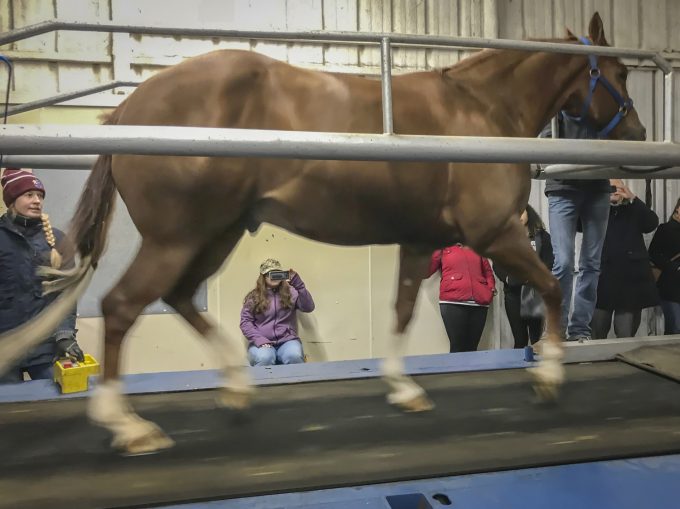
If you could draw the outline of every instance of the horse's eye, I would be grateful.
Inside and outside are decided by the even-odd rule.
[[[627,80],[628,72],[628,71],[624,69],[624,70],[620,72],[619,76],[621,80],[625,82]]]

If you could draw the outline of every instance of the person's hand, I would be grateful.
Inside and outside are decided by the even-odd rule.
[[[625,185],[621,186],[621,190],[620,192],[622,196],[626,199],[630,201],[633,201],[636,197],[636,195],[624,184]]]
[[[272,344],[268,343],[266,343],[262,345],[258,348],[271,348],[273,347]]]
[[[82,350],[75,339],[76,338],[62,338],[57,341],[56,346],[56,355],[57,359],[68,358],[72,360],[76,360],[80,362],[85,362],[84,354]]]
[[[297,273],[291,268],[289,270],[289,277],[287,281],[291,281]]]

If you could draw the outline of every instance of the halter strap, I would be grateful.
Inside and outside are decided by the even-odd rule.
[[[588,123],[587,119],[587,115],[590,108],[593,96],[598,83],[601,83],[610,94],[619,107],[617,112],[604,128],[596,132],[599,138],[606,138],[633,106],[633,101],[629,98],[625,100],[608,79],[603,76],[598,65],[598,56],[590,54],[588,56],[590,68],[589,73],[590,77],[587,95],[580,114],[578,117],[571,117],[565,112],[561,112],[567,117],[581,123]],[[585,45],[591,46],[592,42],[586,37],[579,37],[580,42]]]

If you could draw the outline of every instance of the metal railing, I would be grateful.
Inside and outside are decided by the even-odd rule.
[[[409,160],[440,160],[478,162],[509,162],[618,164],[623,160],[628,164],[680,166],[680,155],[677,145],[673,143],[673,70],[671,64],[656,51],[533,41],[381,33],[341,32],[274,32],[165,27],[119,24],[57,21],[53,20],[24,27],[0,34],[0,45],[57,30],[248,39],[363,45],[379,45],[381,49],[381,68],[383,107],[383,135],[345,135],[313,132],[299,133],[272,131],[251,131],[255,134],[232,137],[243,130],[231,129],[215,130],[210,136],[220,140],[221,148],[211,145],[211,139],[203,139],[205,149],[198,149],[201,155],[243,156],[303,157],[295,143],[303,143],[317,159],[392,160],[402,158]],[[490,48],[636,58],[652,60],[664,73],[664,143],[640,142],[545,140],[518,138],[399,136],[392,134],[391,49],[395,47]],[[176,148],[165,145],[157,136],[144,140],[123,139],[114,131],[106,130],[117,126],[87,126],[87,136],[66,140],[62,135],[75,127],[33,130],[28,126],[10,126],[1,131],[0,152],[7,154],[18,154],[17,147],[23,147],[24,154],[45,154],[45,147],[54,147],[55,154],[118,153],[123,150],[147,153],[186,155],[178,153],[177,142],[188,142],[195,128],[152,128],[156,135],[169,129],[185,129],[183,137],[168,138]],[[54,144],[45,136],[48,132],[52,133]],[[261,140],[267,140],[274,148],[265,146]],[[282,148],[285,143],[292,144],[290,149]],[[414,151],[408,155],[400,150]]]

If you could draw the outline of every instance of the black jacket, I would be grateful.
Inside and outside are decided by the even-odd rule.
[[[51,249],[46,240],[41,221],[12,220],[7,213],[0,217],[0,333],[10,330],[24,323],[39,313],[56,298],[57,294],[42,295],[42,281],[36,274],[36,269],[42,265],[49,266]],[[26,356],[19,364],[22,367],[52,362],[55,354],[55,346],[58,339],[75,336],[76,309],[65,319],[53,334]],[[53,228],[57,246],[63,241],[64,235],[61,231]]]
[[[606,179],[598,179],[594,180],[582,179],[546,179],[545,194],[547,195],[558,192],[569,192],[580,191],[585,192],[606,193],[610,193],[610,182]],[[597,133],[587,126],[563,116],[560,112],[558,116],[558,138],[567,139],[597,139]],[[552,131],[551,124],[548,124],[539,135],[540,138],[552,138]]]
[[[636,310],[658,305],[659,297],[653,277],[643,234],[652,232],[658,226],[658,216],[645,204],[636,197],[630,204],[611,207],[601,260],[601,270],[598,285],[596,308],[610,310]]]
[[[652,261],[655,266],[662,270],[658,283],[659,292],[662,299],[675,302],[680,302],[680,256],[673,261],[670,260],[680,253],[680,222],[671,219],[666,223],[660,225],[655,233],[649,248],[649,254]]]

